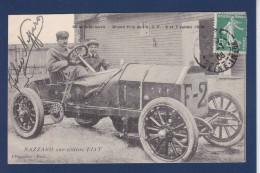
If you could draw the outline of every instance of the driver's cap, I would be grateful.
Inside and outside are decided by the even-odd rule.
[[[99,46],[99,43],[95,40],[91,40],[87,42],[87,43],[88,48],[90,45],[94,45]]]
[[[68,38],[69,37],[69,33],[66,31],[60,31],[56,33],[56,37],[57,39],[64,38]]]

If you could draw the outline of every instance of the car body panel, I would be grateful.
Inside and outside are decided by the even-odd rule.
[[[31,82],[28,86],[35,90],[44,101],[55,101],[59,102],[63,100],[64,94],[66,94],[65,101],[67,111],[87,112],[96,114],[124,116],[126,114],[137,116],[147,103],[156,98],[163,97],[171,97],[181,102],[186,106],[187,106],[194,116],[202,116],[206,114],[208,110],[207,105],[207,81],[204,73],[197,67],[190,67],[170,66],[137,64],[125,64],[122,68],[109,70],[90,74],[80,81],[72,81],[67,83],[70,89],[65,92],[66,82],[60,83],[54,85],[50,84],[48,78]]]

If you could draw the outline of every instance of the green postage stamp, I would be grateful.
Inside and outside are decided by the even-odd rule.
[[[246,53],[247,45],[247,18],[245,13],[216,13],[215,16],[215,31],[214,52],[217,53],[223,52],[223,53],[232,51],[232,50],[236,49],[238,52],[243,54]]]

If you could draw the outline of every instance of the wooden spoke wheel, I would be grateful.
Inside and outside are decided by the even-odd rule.
[[[140,116],[138,126],[139,134],[142,145],[147,154],[156,162],[181,162],[190,160],[195,153],[197,148],[198,142],[198,131],[195,120],[190,112],[183,104],[176,100],[170,98],[163,97],[154,100],[148,103],[143,110]]]
[[[211,93],[209,96],[208,100],[209,112],[207,120],[213,128],[215,132],[211,134],[203,137],[210,143],[218,146],[229,147],[234,145],[241,141],[244,137],[245,127],[245,120],[244,111],[238,97],[234,94],[229,91],[222,90],[218,90]]]
[[[19,90],[22,92],[16,92],[13,97],[11,103],[11,119],[12,119],[15,130],[21,137],[26,138],[30,138],[35,137],[41,132],[44,122],[44,111],[42,102],[36,92],[29,88],[23,88]]]

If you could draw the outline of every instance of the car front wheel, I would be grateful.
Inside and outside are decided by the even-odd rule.
[[[146,105],[140,115],[138,125],[140,140],[145,151],[154,161],[159,162],[182,162],[190,160],[195,153],[197,148],[198,142],[198,130],[194,119],[190,111],[180,102],[172,98],[162,97],[153,100]]]

